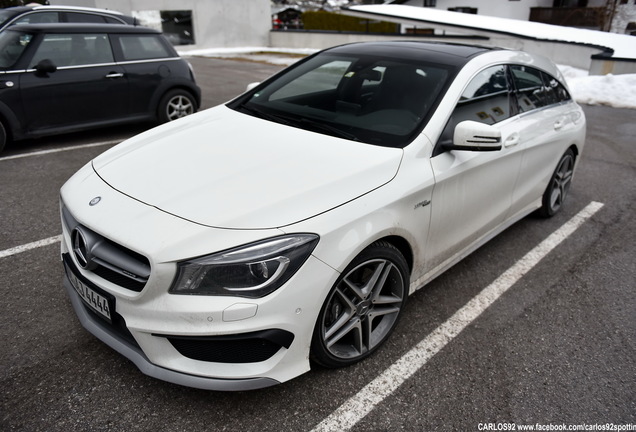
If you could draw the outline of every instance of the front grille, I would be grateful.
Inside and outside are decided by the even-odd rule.
[[[137,292],[141,292],[145,286],[150,275],[151,270],[149,260],[142,255],[114,242],[103,236],[78,223],[65,206],[62,206],[62,220],[71,236],[71,252],[86,271],[90,271],[102,278],[120,287]]]
[[[209,362],[230,363],[255,363],[267,360],[276,354],[282,347],[289,348],[294,338],[293,334],[284,330],[274,329],[273,330],[226,336],[196,337],[153,335],[166,337],[179,353],[186,357],[196,360]]]

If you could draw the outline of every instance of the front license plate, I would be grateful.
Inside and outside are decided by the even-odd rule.
[[[71,270],[67,268],[67,274],[72,286],[88,307],[89,307],[94,311],[104,318],[109,322],[112,322],[111,317],[111,306],[107,298],[101,295],[89,287],[76,277]]]

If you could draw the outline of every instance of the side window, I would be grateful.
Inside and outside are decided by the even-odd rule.
[[[119,42],[121,47],[124,60],[130,61],[135,60],[141,60],[171,57],[171,54],[162,42],[158,35],[123,35],[119,37]]]
[[[113,17],[107,16],[105,16],[103,17],[106,22],[110,24],[123,24],[122,21],[117,19]]]
[[[88,13],[66,12],[66,21],[73,23],[98,23],[102,24],[106,22],[105,18],[100,15]]]
[[[58,12],[34,12],[25,15],[14,22],[13,24],[30,24],[53,23],[59,23],[60,21]]]
[[[46,34],[35,54],[33,60],[33,65],[45,59],[49,59],[58,67],[108,63],[113,62],[113,55],[107,35],[103,34]]]
[[[524,66],[513,65],[511,68],[512,75],[516,90],[516,94],[518,106],[520,112],[525,112],[545,106],[550,103],[541,75],[541,71],[536,69]]]
[[[31,42],[33,38],[33,34],[27,33],[21,33],[9,31],[0,32],[0,54],[0,68],[9,68],[14,66],[26,48]]]
[[[500,65],[485,69],[475,76],[469,83],[460,98],[440,138],[440,142],[447,143],[452,142],[455,126],[462,121],[471,120],[488,124],[494,124],[511,117],[511,111],[510,88],[506,71],[506,66]]]
[[[571,100],[571,98],[568,92],[564,86],[555,78],[545,72],[541,72],[544,84],[546,88],[546,93],[549,103],[558,103]]]

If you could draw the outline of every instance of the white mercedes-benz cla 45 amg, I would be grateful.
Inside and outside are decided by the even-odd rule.
[[[463,45],[416,42],[378,42],[342,45],[309,56],[229,102],[142,133],[103,153],[78,171],[61,189],[62,257],[65,273],[64,285],[83,327],[130,360],[145,374],[180,385],[219,390],[246,390],[282,383],[309,370],[312,362],[328,367],[346,366],[362,360],[383,345],[397,324],[409,295],[507,227],[534,211],[548,218],[560,210],[566,198],[585,140],[585,116],[572,99],[561,74],[550,60],[522,52]]]

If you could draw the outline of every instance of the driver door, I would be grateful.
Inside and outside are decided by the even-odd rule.
[[[430,232],[426,255],[428,270],[433,270],[464,251],[472,244],[503,223],[510,209],[513,192],[521,164],[522,150],[517,129],[518,117],[513,116],[514,110],[512,95],[506,65],[488,67],[476,75],[466,87],[437,145],[439,149],[444,142],[452,143],[455,126],[462,121],[471,120],[493,125],[501,131],[502,149],[497,151],[470,151],[462,150],[440,151],[431,160],[436,182],[433,193],[432,200]]]
[[[96,124],[126,116],[128,112],[128,83],[123,69],[114,62],[109,40],[107,34],[55,34],[51,33],[44,36],[31,61],[29,70],[21,77],[20,86],[26,121],[25,130],[35,130],[65,128],[72,128],[76,125]],[[50,60],[57,68],[56,72],[41,73],[34,69],[39,62],[46,59]]]

